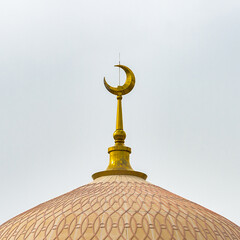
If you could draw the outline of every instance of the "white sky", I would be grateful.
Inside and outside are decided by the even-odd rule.
[[[93,173],[106,169],[108,162],[107,148],[113,145],[112,133],[115,127],[116,99],[104,88],[103,81],[104,75],[110,84],[118,85],[118,69],[112,66],[118,62],[118,55],[121,51],[121,63],[130,67],[136,75],[136,84],[134,90],[123,98],[124,127],[127,134],[126,145],[132,148],[131,163],[134,169],[148,174],[148,181],[204,206],[222,215],[239,225],[240,201],[240,125],[240,83],[239,79],[240,73],[240,0],[227,0],[172,0],[143,1],[83,0],[21,1],[1,0],[0,5],[0,137],[0,223],[34,206],[89,182]],[[125,77],[123,72],[121,78],[123,84]]]

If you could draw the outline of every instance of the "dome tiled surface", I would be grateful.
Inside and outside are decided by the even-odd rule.
[[[165,239],[185,240],[192,239],[240,239],[240,227],[221,216],[203,207],[156,186],[151,184],[140,178],[132,176],[106,176],[97,179],[91,183],[76,189],[68,193],[39,205],[19,215],[0,226],[0,240],[46,239],[48,240],[55,239],[100,239]]]

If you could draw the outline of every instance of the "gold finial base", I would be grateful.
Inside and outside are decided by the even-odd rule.
[[[129,157],[129,156],[131,152],[131,148],[123,145],[116,145],[108,148],[108,152],[110,156],[108,168],[104,171],[98,172],[93,174],[91,178],[95,179],[99,177],[113,175],[130,175],[139,177],[144,179],[144,181],[147,177],[147,175],[141,172],[135,171],[132,168],[130,164]]]
[[[131,148],[121,145],[116,145],[112,147],[110,147],[108,148],[108,152],[110,156],[109,167],[108,165],[107,170],[133,170],[130,164],[129,160],[129,156],[131,152]]]
[[[141,172],[139,172],[132,170],[107,170],[105,171],[97,172],[92,175],[93,180],[95,180],[95,179],[103,176],[116,175],[130,175],[142,178],[142,179],[146,180],[147,176],[147,175]]]

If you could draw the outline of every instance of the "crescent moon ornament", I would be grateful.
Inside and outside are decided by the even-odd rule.
[[[135,77],[132,71],[127,67],[123,65],[115,65],[115,67],[117,67],[122,68],[125,72],[127,77],[125,82],[123,86],[113,87],[108,84],[105,79],[105,76],[104,79],[104,84],[107,90],[111,93],[115,95],[120,96],[127,94],[132,90],[135,84]]]

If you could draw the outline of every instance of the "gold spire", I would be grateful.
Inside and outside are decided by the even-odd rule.
[[[92,175],[93,179],[103,176],[110,175],[132,175],[140,177],[146,180],[147,175],[143,173],[135,171],[132,168],[129,161],[129,156],[131,152],[131,148],[124,145],[124,141],[126,137],[126,133],[123,129],[122,102],[121,104],[122,95],[128,94],[133,88],[135,84],[135,77],[132,71],[127,67],[123,65],[115,65],[115,66],[123,69],[126,73],[127,77],[126,81],[123,86],[112,87],[108,84],[104,77],[104,84],[107,90],[111,93],[117,96],[117,110],[116,125],[116,129],[114,133],[113,132],[113,137],[115,141],[115,145],[108,148],[108,152],[110,157],[109,165],[105,171],[97,172]]]

